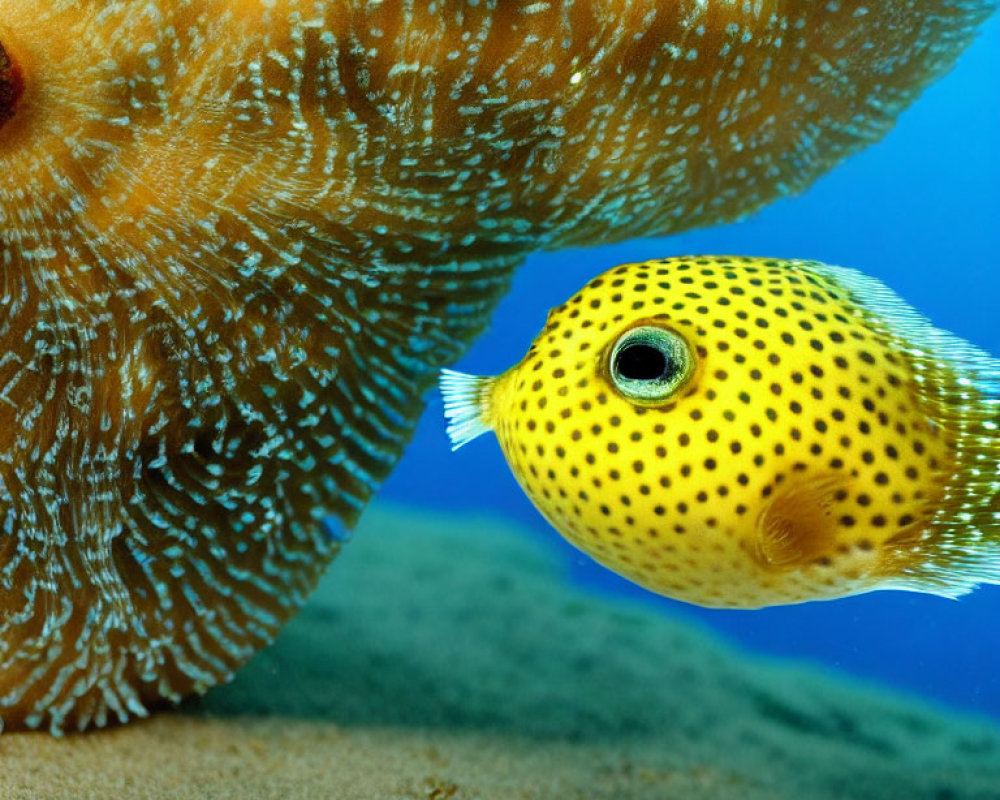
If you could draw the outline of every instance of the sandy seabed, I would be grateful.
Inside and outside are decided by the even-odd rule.
[[[54,739],[44,733],[0,735],[0,798],[119,798],[433,800],[1000,800],[1000,730],[984,721],[948,716],[925,705],[807,669],[777,664],[732,649],[699,629],[636,605],[592,595],[569,585],[559,562],[530,535],[490,519],[373,508],[304,611],[230,683],[183,707],[116,729]]]

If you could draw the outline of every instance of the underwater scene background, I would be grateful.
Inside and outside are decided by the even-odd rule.
[[[7,580],[0,639],[0,799],[362,800],[1000,800],[1000,585],[954,601],[899,591],[757,611],[713,611],[663,599],[622,580],[567,544],[530,505],[489,436],[451,453],[440,396],[430,391],[415,441],[353,532],[311,524],[325,512],[349,521],[390,466],[418,411],[416,399],[505,284],[514,264],[568,214],[580,242],[593,230],[668,230],[641,226],[697,188],[691,203],[754,206],[754,173],[700,165],[689,182],[627,184],[629,155],[639,155],[660,95],[633,95],[625,9],[664,8],[642,20],[690,27],[706,9],[761,17],[764,0],[597,2],[309,2],[0,0],[0,122],[5,136],[43,121],[43,141],[0,152],[0,260],[38,290],[38,309],[8,293],[5,363],[30,383],[5,382],[29,402],[0,404],[14,453],[0,482],[0,500],[43,522],[1,542]],[[809,190],[736,225],[529,258],[480,340],[455,367],[479,375],[515,365],[553,308],[598,274],[620,263],[698,253],[817,259],[875,276],[937,324],[1000,358],[996,308],[1000,299],[1000,18],[995,18],[951,72],[922,95],[883,142],[851,158]],[[464,231],[495,228],[511,205],[493,184],[492,154],[510,148],[483,122],[464,128],[435,108],[448,136],[426,137],[428,114],[397,116],[395,109],[427,111],[426,97],[461,99],[438,88],[453,51],[415,25],[409,39],[431,68],[410,71],[393,48],[370,51],[387,82],[375,92],[360,54],[395,23],[469,6],[484,15],[521,12],[538,33],[510,39],[529,90],[540,62],[520,42],[557,46],[545,11],[593,13],[622,46],[587,82],[584,69],[553,73],[554,96],[572,99],[571,138],[593,123],[597,142],[606,142],[605,121],[636,131],[636,150],[568,149],[555,182],[511,159],[499,174],[537,197],[506,221],[539,229],[512,252],[508,230],[472,238],[475,271],[454,277]],[[993,0],[795,0],[771,5],[810,11],[795,20],[819,95],[820,156],[852,136],[909,85],[966,37],[952,27]],[[122,326],[105,329],[106,295],[88,291],[90,271],[46,191],[49,146],[65,156],[65,186],[81,180],[78,229],[118,287],[118,259],[149,277],[157,290],[137,303],[130,282],[113,302]],[[109,345],[82,386],[64,384],[47,336],[63,327]],[[463,163],[465,148],[492,205],[472,205],[462,177],[453,209],[413,165]],[[322,69],[348,99],[336,114],[298,115],[303,77]],[[799,104],[757,44],[760,69],[750,69],[726,26],[734,73]],[[233,255],[279,231],[281,241],[322,251],[286,271],[289,249],[268,262]],[[120,428],[89,412],[96,396],[140,407]],[[491,89],[471,109],[518,129],[521,101],[497,108]],[[344,157],[338,181],[302,168],[304,154]],[[78,164],[105,160],[98,143],[123,145],[104,184]],[[54,58],[21,59],[14,19]],[[127,498],[138,522],[134,540],[107,522]],[[144,354],[120,384],[118,334]],[[830,68],[825,45],[857,61],[855,80]],[[249,274],[228,293],[213,271],[240,262]],[[803,165],[803,183],[828,164],[781,151],[782,166]],[[66,537],[66,498],[96,514],[71,518],[88,536]],[[793,112],[782,130],[811,145],[813,126]],[[214,113],[233,96],[262,99],[263,126],[240,99],[226,116]],[[672,104],[686,98],[697,49],[689,49]],[[112,536],[136,546],[129,571],[118,570]],[[52,81],[52,92],[22,83],[21,60]],[[114,440],[128,469],[95,472]],[[771,148],[748,148],[773,190]],[[600,67],[601,39],[587,35],[582,61]],[[10,110],[37,95],[41,110],[11,123]],[[147,96],[133,136],[119,124]],[[161,100],[167,78],[179,84],[177,108]],[[147,34],[181,58],[161,58],[144,43]],[[74,47],[73,30],[88,30],[98,47]],[[326,58],[311,59],[297,37],[317,42]],[[597,182],[580,181],[576,160],[586,161]],[[313,468],[326,460],[320,506]],[[274,517],[275,498],[288,499],[289,517]],[[395,120],[400,137],[370,137]],[[757,113],[738,117],[756,140]],[[341,201],[349,184],[364,213]],[[272,333],[293,368],[276,362]],[[78,91],[93,73],[100,91]],[[246,370],[230,383],[232,358]],[[757,24],[738,38],[753,45]],[[760,126],[771,137],[776,113]]]
[[[814,259],[857,269],[882,280],[935,324],[1000,357],[1000,25],[994,17],[952,73],[926,91],[883,142],[846,161],[802,195],[777,202],[746,221],[667,238],[638,240],[596,248],[535,255],[520,269],[489,330],[456,366],[473,373],[495,375],[518,361],[542,326],[548,309],[564,301],[589,279],[615,264],[686,254],[731,254]],[[534,509],[515,482],[496,443],[479,440],[452,454],[446,434],[441,401],[435,392],[407,453],[380,493],[381,499],[430,509],[471,510],[516,520],[562,551],[573,580],[595,591],[634,596],[667,614],[698,621],[751,650],[817,662],[823,668],[872,679],[954,707],[1000,717],[1000,587],[989,586],[956,601],[907,592],[880,592],[841,600],[754,611],[707,610],[661,598],[630,584],[567,545]]]

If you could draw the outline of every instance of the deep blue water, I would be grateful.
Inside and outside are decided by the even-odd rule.
[[[590,278],[614,264],[679,254],[718,253],[810,258],[853,267],[881,279],[935,322],[1000,357],[1000,20],[994,19],[952,73],[928,90],[900,119],[895,130],[881,143],[852,158],[815,184],[808,193],[776,203],[748,221],[677,236],[532,257],[519,273],[513,289],[495,315],[491,329],[456,367],[477,374],[495,374],[518,361],[543,323],[548,308],[562,302]],[[452,454],[446,440],[440,400],[434,395],[415,439],[381,497],[441,509],[494,512],[529,526],[540,538],[562,547],[575,579],[599,590],[641,597],[668,613],[697,619],[752,649],[818,661],[832,669],[865,676],[950,704],[1000,717],[1000,586],[989,586],[956,602],[914,593],[882,592],[836,601],[757,611],[710,611],[660,598],[630,585],[565,544],[536,512],[514,482],[494,440],[487,436]]]

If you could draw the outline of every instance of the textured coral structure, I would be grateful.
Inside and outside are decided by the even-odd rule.
[[[350,526],[407,441],[432,376],[482,327],[517,263],[531,250],[673,231],[745,215],[776,196],[800,189],[838,160],[881,136],[925,84],[948,68],[988,10],[984,2],[938,0],[532,0],[412,2],[408,0],[0,0],[0,715],[8,726],[75,728],[138,715],[158,699],[174,700],[227,678],[300,606],[339,545],[322,518]]]

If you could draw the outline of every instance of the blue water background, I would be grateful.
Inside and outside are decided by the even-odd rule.
[[[520,360],[551,307],[564,301],[590,278],[615,264],[681,254],[718,253],[811,258],[856,268],[881,279],[936,323],[1000,357],[1000,21],[995,17],[949,75],[926,91],[881,143],[848,160],[800,196],[782,200],[745,222],[671,237],[534,256],[520,269],[512,291],[497,311],[491,328],[456,367],[479,374],[498,373]],[[445,435],[441,404],[435,392],[412,445],[381,493],[383,498],[434,508],[494,513],[522,523],[563,550],[574,579],[596,590],[639,597],[667,613],[697,619],[744,645],[760,651],[815,660],[829,668],[872,678],[941,702],[1000,717],[1000,587],[986,587],[958,601],[905,592],[880,592],[844,600],[757,611],[712,611],[660,598],[623,581],[564,543],[542,519],[517,487],[492,436],[482,438],[451,454]]]

